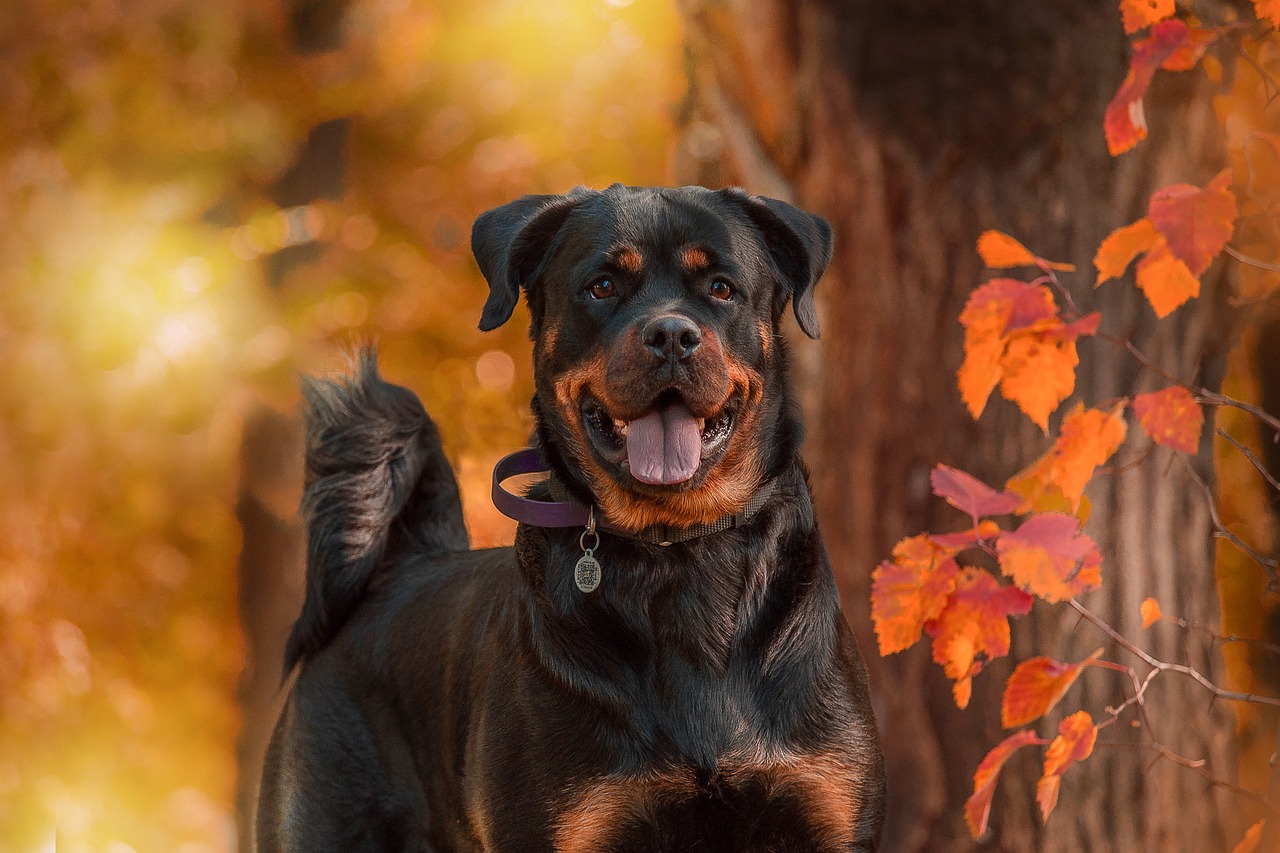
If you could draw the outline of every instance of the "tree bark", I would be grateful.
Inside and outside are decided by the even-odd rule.
[[[1081,272],[1065,276],[1078,303],[1103,312],[1105,331],[1131,339],[1170,373],[1216,388],[1222,368],[1227,323],[1222,279],[1211,270],[1200,298],[1159,323],[1128,279],[1092,291],[1092,255],[1107,232],[1143,216],[1151,192],[1173,181],[1205,182],[1221,165],[1214,118],[1199,74],[1160,74],[1146,103],[1152,136],[1133,152],[1113,160],[1102,137],[1102,111],[1126,73],[1127,53],[1115,2],[922,1],[842,4],[829,0],[683,0],[691,80],[676,168],[680,180],[743,184],[750,190],[787,199],[828,217],[836,234],[836,257],[818,292],[824,325],[820,357],[801,360],[817,370],[808,454],[827,544],[839,573],[846,611],[870,663],[889,770],[890,805],[885,850],[973,850],[961,813],[979,759],[1000,740],[999,695],[1012,663],[1038,653],[1075,661],[1102,645],[1109,659],[1135,663],[1066,607],[1041,605],[1016,625],[1013,654],[977,677],[971,706],[960,712],[925,643],[887,659],[879,659],[869,617],[870,573],[905,534],[956,529],[962,521],[930,493],[928,472],[942,461],[998,484],[1047,449],[1048,441],[1013,405],[994,398],[975,424],[954,389],[963,346],[958,314],[984,273],[974,247],[981,230],[996,227],[1025,241],[1037,254],[1075,264]],[[1091,758],[1067,772],[1058,809],[1044,828],[1033,803],[1040,762],[1027,749],[1004,769],[983,850],[1116,851],[1230,849],[1243,831],[1232,795],[1207,787],[1204,778],[1139,746],[1153,737],[1174,753],[1205,762],[1218,778],[1234,779],[1232,719],[1190,680],[1162,675],[1147,703],[1151,729],[1108,728]],[[1104,588],[1083,598],[1085,605],[1162,658],[1189,663],[1212,677],[1221,674],[1220,658],[1196,638],[1158,627],[1140,636],[1139,603],[1150,594],[1169,612],[1209,625],[1218,622],[1209,513],[1192,471],[1212,483],[1209,411],[1204,444],[1189,465],[1164,450],[1098,479],[1089,492],[1094,507],[1089,529],[1104,551]],[[1075,396],[1090,405],[1168,384],[1107,343],[1092,340],[1083,345]],[[1123,697],[1118,674],[1089,670],[1038,732],[1052,735],[1061,716],[1082,707],[1099,719]],[[1118,459],[1137,460],[1143,440],[1132,434]]]

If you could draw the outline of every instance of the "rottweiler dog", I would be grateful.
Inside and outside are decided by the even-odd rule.
[[[369,354],[349,380],[310,382],[305,513],[308,535],[306,601],[288,643],[286,673],[298,672],[266,758],[257,823],[259,851],[556,851],[875,851],[884,812],[883,769],[861,656],[844,619],[798,450],[803,433],[787,383],[787,348],[780,330],[789,301],[804,333],[818,335],[813,289],[830,260],[833,239],[825,221],[784,203],[731,189],[614,187],[526,197],[478,217],[471,246],[491,290],[479,325],[486,331],[507,321],[524,289],[534,341],[536,449],[550,475],[521,498],[507,495],[506,510],[521,519],[513,547],[469,552],[456,483],[432,423],[413,393],[382,381]]]

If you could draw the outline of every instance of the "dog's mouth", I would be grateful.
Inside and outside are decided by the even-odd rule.
[[[670,390],[660,395],[644,413],[630,420],[614,418],[598,400],[588,396],[584,398],[581,408],[583,422],[593,447],[603,460],[624,469],[637,482],[651,486],[677,487],[692,483],[700,471],[717,462],[727,446],[735,424],[736,395],[710,417],[696,417],[676,390]]]

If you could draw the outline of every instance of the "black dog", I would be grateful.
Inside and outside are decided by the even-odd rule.
[[[509,319],[523,285],[530,308],[536,367],[536,442],[553,476],[508,510],[523,517],[513,548],[469,552],[455,481],[432,424],[410,391],[381,382],[368,355],[351,382],[309,385],[307,599],[289,642],[286,669],[302,666],[267,756],[258,814],[259,851],[868,851],[876,849],[883,812],[883,772],[862,660],[843,618],[798,451],[801,431],[786,384],[786,349],[778,327],[789,299],[804,332],[817,336],[812,288],[830,260],[832,234],[824,221],[780,202],[729,190],[614,187],[524,198],[479,217],[473,230],[473,250],[491,289],[480,326],[490,330]],[[583,527],[549,527],[556,512],[577,507]]]

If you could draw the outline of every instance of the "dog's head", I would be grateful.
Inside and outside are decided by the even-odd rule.
[[[634,531],[658,522],[683,527],[739,512],[781,457],[794,453],[799,434],[784,387],[785,353],[778,326],[789,300],[805,334],[818,336],[813,288],[831,258],[832,237],[825,221],[785,203],[731,189],[613,187],[601,192],[579,189],[565,195],[530,195],[480,216],[473,227],[472,249],[491,290],[479,327],[492,330],[510,318],[522,287],[530,309],[535,355],[535,415],[543,442],[566,463],[565,479],[587,489],[611,522]]]

